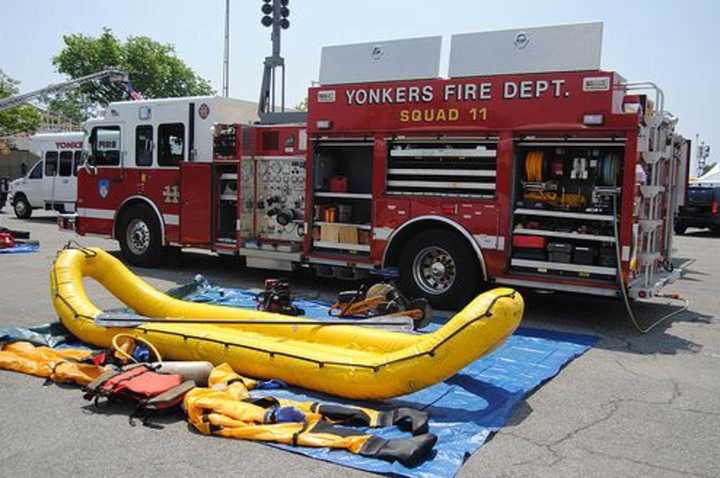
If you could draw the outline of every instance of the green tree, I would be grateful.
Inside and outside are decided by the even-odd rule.
[[[215,94],[208,81],[201,77],[177,57],[173,45],[163,44],[144,36],[130,37],[124,42],[118,39],[111,30],[106,28],[99,36],[95,37],[78,34],[67,35],[63,37],[65,45],[59,54],[53,58],[53,64],[59,72],[75,78],[90,74],[108,68],[117,68],[128,71],[133,87],[147,97],[159,98]],[[99,105],[114,101],[125,99],[125,92],[106,84],[84,85],[75,95],[66,95],[56,101],[57,112],[73,117],[76,113],[81,112],[85,115]]]
[[[44,99],[48,111],[52,112],[70,120],[81,123],[90,116],[90,112],[87,106],[93,104],[87,96],[81,92],[76,90],[67,92],[63,94],[48,97]]]
[[[23,132],[32,132],[36,130],[40,123],[41,117],[37,109],[29,105],[21,105],[0,112],[0,136]],[[19,82],[5,74],[1,69],[0,72],[0,98],[3,98],[18,94],[19,90],[18,86]]]

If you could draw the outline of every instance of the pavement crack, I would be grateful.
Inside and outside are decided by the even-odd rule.
[[[567,433],[558,439],[548,443],[534,440],[527,437],[508,432],[500,433],[507,435],[526,441],[538,447],[545,449],[552,457],[552,461],[546,464],[547,467],[553,467],[565,459],[565,457],[556,447],[564,442],[572,439],[579,434],[587,430],[611,419],[618,410],[621,399],[615,399],[601,405],[601,408],[609,408],[608,412],[601,417],[576,428]],[[519,466],[533,462],[536,460],[524,460],[513,464],[513,466]]]
[[[667,405],[672,406],[676,400],[680,398],[682,396],[682,392],[678,381],[674,379],[669,379],[673,387],[672,394],[671,398],[668,400]]]
[[[552,444],[549,444],[537,441],[527,437],[510,432],[499,432],[499,434],[512,436],[513,437],[527,442],[539,448],[541,448],[550,454],[552,458],[550,462],[542,465],[549,467],[555,466],[566,458],[556,450],[552,449]],[[529,459],[511,463],[512,467],[518,467],[537,462],[537,459]]]
[[[601,408],[606,408],[607,412],[600,417],[590,422],[576,428],[557,439],[550,442],[544,442],[510,432],[499,432],[499,434],[508,435],[527,442],[546,451],[552,457],[548,463],[538,463],[538,459],[529,459],[510,463],[514,467],[535,464],[549,468],[553,467],[568,458],[556,447],[574,438],[579,434],[611,419],[619,409],[622,403],[635,402],[652,405],[671,406],[682,394],[677,380],[670,380],[673,385],[673,394],[668,400],[657,402],[619,398],[614,399],[601,405]],[[588,449],[577,445],[573,445],[578,449],[588,453],[614,459],[627,461],[632,463],[649,467],[654,469],[703,478],[713,476],[705,474],[655,464],[635,458]],[[693,409],[671,407],[675,410],[711,416],[720,416],[718,412],[709,412]]]
[[[577,448],[589,454],[602,456],[608,458],[626,461],[636,464],[649,467],[658,470],[667,471],[685,475],[694,476],[702,478],[710,478],[714,475],[709,475],[676,468],[659,465],[639,459],[621,455],[618,455],[589,449],[584,447],[578,446]]]
[[[625,398],[621,399],[621,400],[637,402],[649,404],[666,405],[673,405],[674,402],[682,396],[682,392],[679,381],[671,378],[659,378],[637,372],[629,368],[618,359],[615,359],[615,363],[624,371],[633,376],[661,382],[669,382],[672,386],[671,396],[668,400],[660,401],[648,401],[639,399]]]
[[[605,422],[611,419],[618,410],[620,402],[624,399],[614,399],[600,406],[609,409],[607,413],[601,417],[577,428],[569,432],[560,438],[550,443],[549,446],[553,447],[573,438],[579,434],[587,430]]]

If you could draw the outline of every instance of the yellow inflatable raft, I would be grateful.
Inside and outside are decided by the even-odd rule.
[[[325,326],[317,325],[212,324],[213,320],[234,320],[253,321],[288,320],[287,316],[251,310],[188,302],[169,297],[138,278],[113,256],[99,249],[65,249],[59,253],[51,271],[51,291],[54,307],[64,325],[79,339],[99,347],[109,347],[114,336],[121,332],[143,337],[155,345],[164,358],[174,360],[207,360],[217,365],[226,362],[240,374],[264,379],[275,378],[306,388],[342,397],[358,399],[383,399],[407,394],[443,380],[497,347],[516,329],[522,318],[524,305],[521,295],[511,289],[499,288],[480,295],[437,331],[426,334],[404,333],[350,325]],[[102,313],[88,298],[83,286],[83,277],[90,277],[101,283],[117,298],[143,317],[173,319],[173,323],[147,323],[131,328],[108,328],[96,325],[95,318]],[[197,323],[177,323],[178,319],[190,319]],[[311,319],[292,318],[300,322]]]

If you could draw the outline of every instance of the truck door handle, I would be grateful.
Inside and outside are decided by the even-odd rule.
[[[122,177],[121,177],[117,176],[119,177],[114,177],[111,179],[113,183],[121,183],[122,181]]]

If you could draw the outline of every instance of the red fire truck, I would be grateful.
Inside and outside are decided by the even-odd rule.
[[[460,306],[481,288],[496,284],[616,297],[625,289],[632,298],[651,297],[682,272],[672,265],[673,212],[684,195],[690,144],[675,132],[676,119],[664,110],[663,92],[652,83],[629,83],[617,73],[600,69],[597,24],[453,36],[449,77],[439,78],[439,37],[325,48],[323,52],[319,85],[309,88],[307,120],[303,123],[255,122],[242,103],[222,98],[187,98],[111,104],[105,117],[86,123],[88,166],[79,179],[77,214],[62,216],[64,228],[116,238],[128,263],[154,265],[167,249],[188,247],[241,256],[247,266],[285,271],[310,267],[320,276],[355,279],[374,269],[398,267],[401,286],[408,295],[428,298],[437,307]]]

